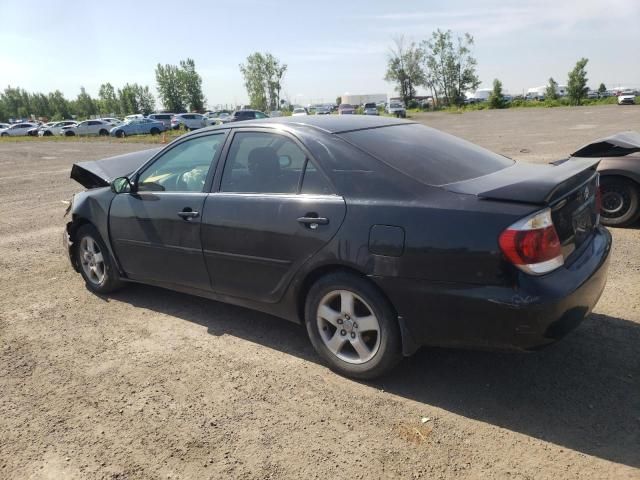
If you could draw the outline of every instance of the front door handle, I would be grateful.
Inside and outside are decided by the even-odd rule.
[[[296,220],[302,224],[313,230],[317,229],[319,225],[325,225],[329,224],[329,218],[310,216],[303,216],[305,217],[300,217]]]
[[[199,216],[199,212],[192,211],[188,210],[184,210],[177,213],[177,215],[185,220],[189,220],[193,218],[197,218]]]

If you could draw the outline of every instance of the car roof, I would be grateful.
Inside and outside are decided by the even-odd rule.
[[[354,115],[350,116],[327,115],[327,116],[283,117],[278,117],[230,123],[209,127],[205,130],[216,130],[240,127],[262,127],[266,126],[275,127],[279,125],[291,128],[299,128],[310,127],[328,133],[334,134],[357,130],[361,130],[396,125],[416,123],[410,121],[399,119],[394,117]],[[199,129],[194,133],[203,131],[203,129]]]

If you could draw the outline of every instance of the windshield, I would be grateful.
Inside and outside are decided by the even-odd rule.
[[[348,104],[341,104],[339,108],[344,109],[349,109],[353,108],[352,105]]]
[[[437,186],[472,179],[492,173],[512,165],[512,160],[487,150],[459,138],[419,124],[403,124],[378,128],[354,131],[341,134],[343,138],[402,173],[428,185]]]
[[[403,105],[399,103],[391,103],[390,106],[392,108],[403,108]]]

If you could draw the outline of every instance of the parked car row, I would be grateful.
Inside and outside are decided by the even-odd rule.
[[[124,121],[117,118],[109,117],[81,121],[67,120],[44,123],[34,122],[20,122],[12,124],[0,123],[0,136],[53,136],[57,135],[70,136],[106,136],[125,137],[130,135],[147,134],[157,134],[172,129],[194,130],[212,125],[243,120],[253,120],[269,117],[264,113],[256,110],[244,109],[233,112],[227,111],[209,111],[204,114],[194,113],[154,113],[147,116],[137,114],[125,116]]]

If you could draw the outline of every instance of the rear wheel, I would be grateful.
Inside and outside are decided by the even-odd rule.
[[[52,136],[52,132],[47,130],[47,132],[46,130],[43,134],[43,136]]]
[[[67,131],[66,133],[65,131],[65,136],[75,136],[75,133],[71,131]]]
[[[361,379],[370,379],[380,376],[392,369],[402,359],[400,334],[395,314],[387,301],[374,286],[366,280],[348,273],[335,273],[323,277],[312,287],[307,295],[305,313],[307,330],[312,343],[316,350],[332,369],[346,376]]]
[[[109,132],[105,129],[101,129],[99,132],[99,135],[102,136],[108,136]]]
[[[150,130],[151,135],[158,135],[160,132],[158,128],[154,127]]]
[[[126,133],[122,130],[118,130],[116,133],[116,137],[121,138],[122,138],[126,137]]]
[[[76,261],[82,275],[88,288],[93,292],[103,294],[111,292],[121,288],[123,284],[118,275],[113,261],[107,248],[101,238],[98,232],[93,225],[85,225],[80,227],[76,235],[75,249]]]
[[[632,225],[640,216],[640,187],[632,181],[625,178],[603,176],[600,180],[601,202],[602,206],[601,211],[601,221],[604,225],[622,227]]]

